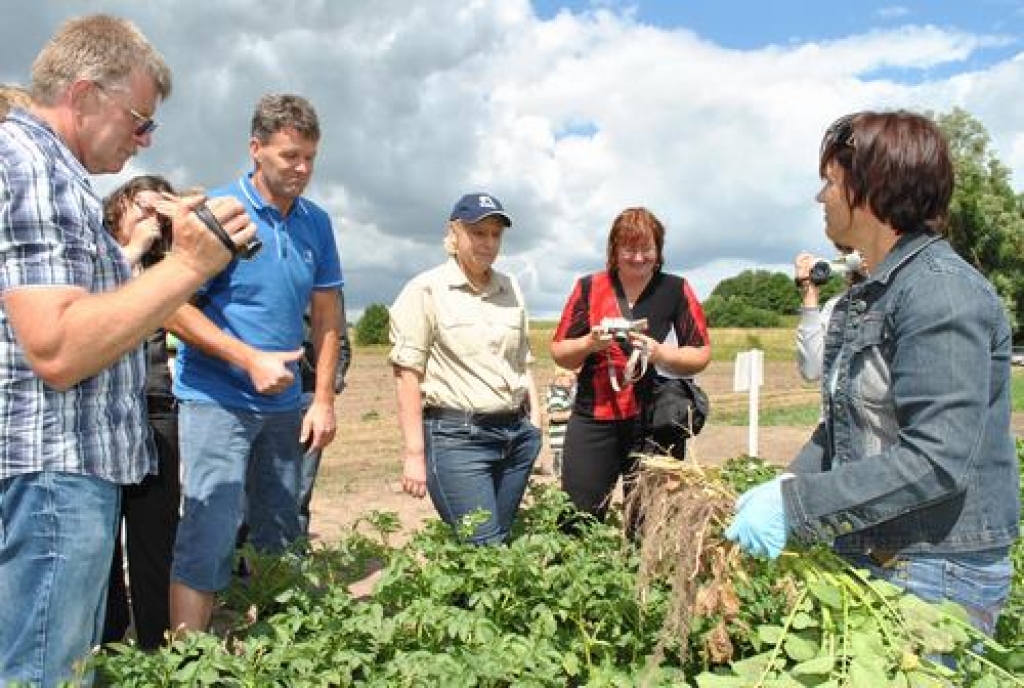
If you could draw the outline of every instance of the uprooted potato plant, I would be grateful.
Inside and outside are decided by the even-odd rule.
[[[640,560],[638,583],[641,592],[667,581],[670,591],[659,654],[664,651],[665,638],[685,638],[677,647],[685,664],[687,651],[699,653],[705,668],[692,679],[700,688],[766,686],[1023,686],[1024,646],[1019,635],[1004,644],[984,636],[969,624],[963,610],[952,603],[933,605],[906,594],[887,582],[874,579],[823,548],[784,552],[778,563],[759,562],[744,556],[722,536],[738,493],[770,477],[775,471],[759,461],[739,459],[719,469],[650,456],[643,459],[644,468],[626,505],[626,520],[637,523]],[[748,606],[782,598],[782,607],[772,603],[761,618]]]

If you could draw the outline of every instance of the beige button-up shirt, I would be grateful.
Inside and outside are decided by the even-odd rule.
[[[489,287],[479,292],[469,281],[453,258],[443,264],[416,276],[406,285],[390,309],[390,339],[393,346],[388,358],[394,365],[416,370],[423,374],[422,390],[424,407],[444,407],[480,413],[508,412],[521,408],[527,393],[526,370],[529,355],[528,319],[520,287],[514,278],[494,270]]]

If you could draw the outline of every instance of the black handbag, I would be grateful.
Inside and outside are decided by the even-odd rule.
[[[650,424],[652,431],[659,436],[676,439],[681,441],[699,434],[704,426],[709,410],[709,400],[707,394],[690,378],[667,378],[660,376],[655,376],[652,389],[652,408]]]

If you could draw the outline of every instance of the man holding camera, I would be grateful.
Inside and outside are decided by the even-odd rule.
[[[67,21],[37,56],[32,67],[31,107],[13,110],[0,126],[0,539],[0,682],[52,686],[76,676],[75,666],[99,640],[122,484],[136,483],[154,470],[143,391],[147,372],[141,343],[205,281],[220,271],[233,257],[193,211],[205,208],[233,250],[256,232],[240,203],[229,199],[214,199],[207,208],[198,196],[169,204],[175,252],[135,280],[116,242],[103,226],[102,201],[92,188],[88,174],[117,173],[137,150],[152,144],[153,114],[171,90],[171,75],[162,57],[131,22],[103,14]],[[76,682],[90,682],[80,672]]]
[[[178,352],[174,391],[180,402],[179,422],[184,504],[175,544],[171,589],[171,624],[175,629],[206,630],[216,594],[230,583],[237,529],[244,517],[249,527],[249,540],[259,551],[282,552],[302,535],[299,518],[299,496],[303,453],[324,448],[335,438],[334,383],[339,351],[341,268],[328,213],[301,195],[311,178],[320,137],[318,118],[310,102],[295,95],[266,95],[258,103],[253,117],[250,142],[253,171],[212,194],[236,197],[253,216],[265,248],[253,260],[237,263],[202,288],[192,304],[181,309],[169,326],[183,343]],[[312,401],[304,412],[298,372],[303,340],[303,313],[310,309],[311,338],[316,357],[316,375]]]

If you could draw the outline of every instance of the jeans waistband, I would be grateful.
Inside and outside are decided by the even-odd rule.
[[[521,409],[509,411],[485,413],[475,413],[470,411],[440,407],[427,407],[423,409],[423,419],[447,420],[467,424],[472,424],[484,426],[505,426],[512,425],[521,421],[525,414]]]

